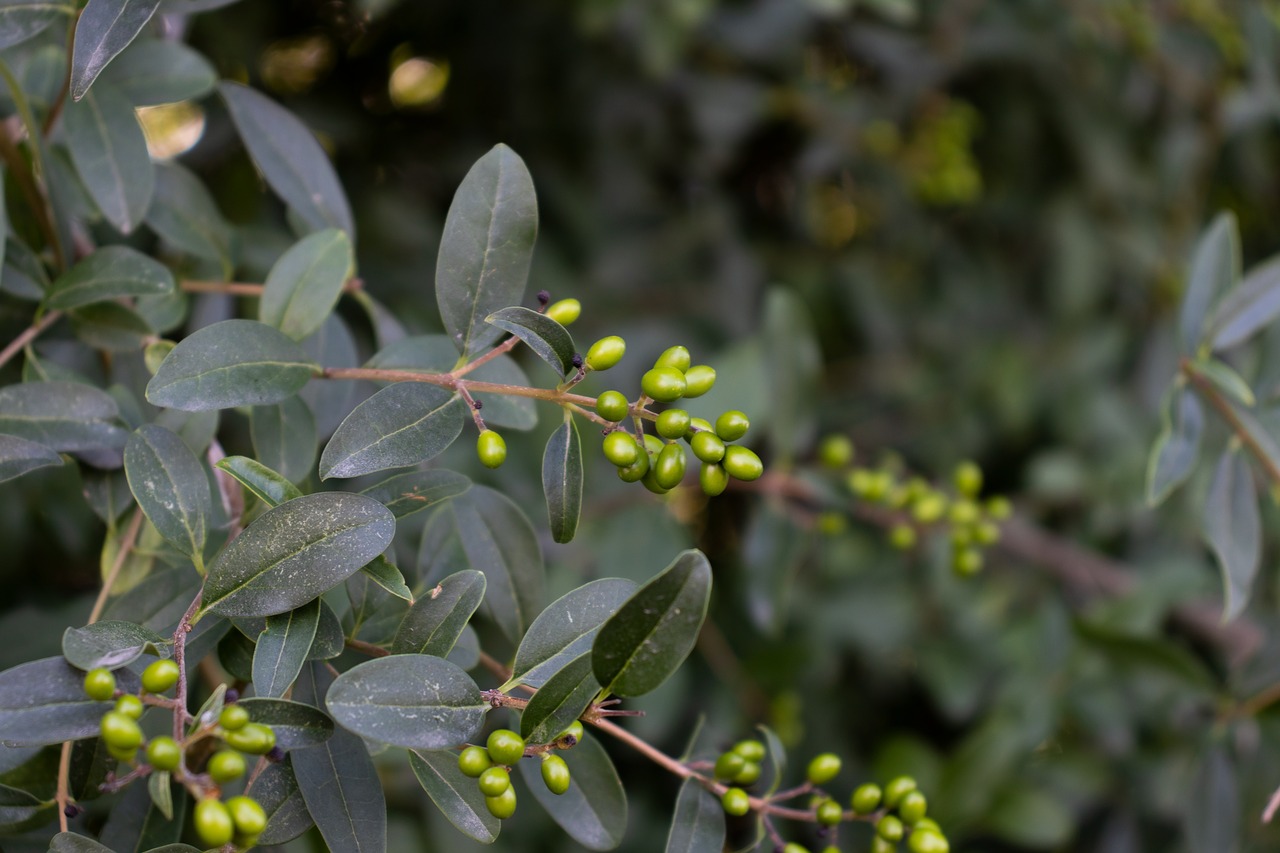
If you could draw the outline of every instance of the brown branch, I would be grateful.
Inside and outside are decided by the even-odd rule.
[[[392,653],[386,649],[367,642],[348,637],[345,641],[345,645],[354,651],[358,651],[371,657],[381,657],[388,656]]]
[[[1258,443],[1231,405],[1222,395],[1214,384],[1198,370],[1189,359],[1183,358],[1180,364],[1181,375],[1187,378],[1198,394],[1208,401],[1228,425],[1233,433],[1250,452],[1265,471],[1273,484],[1280,485],[1280,469],[1275,462]]]
[[[179,288],[185,292],[200,293],[219,293],[232,295],[255,296],[261,296],[266,285],[258,283],[210,281],[206,280],[184,280],[179,281]],[[356,278],[346,280],[341,291],[348,293],[360,290],[363,286],[363,280]]]
[[[58,310],[53,310],[47,312],[39,319],[16,337],[0,353],[0,367],[12,359],[15,354],[21,350],[45,330],[62,317],[62,312]]]

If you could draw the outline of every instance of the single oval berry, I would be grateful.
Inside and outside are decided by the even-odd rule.
[[[107,745],[107,751],[110,756],[120,761],[127,762],[134,762],[137,755],[137,748],[119,748],[112,745]]]
[[[914,829],[908,840],[908,846],[912,853],[949,853],[950,848],[947,839],[939,833],[932,830],[926,830]]]
[[[869,849],[869,853],[896,853],[897,849],[897,845],[882,838],[878,835],[874,835],[872,839],[871,847]]]
[[[981,468],[975,463],[971,461],[966,461],[959,464],[954,472],[953,478],[956,489],[962,495],[973,498],[980,493],[983,481],[983,474]]]
[[[625,355],[626,345],[624,339],[618,336],[608,336],[597,341],[589,348],[585,358],[586,365],[592,370],[600,371],[609,369],[616,365]]]
[[[948,509],[947,500],[942,494],[930,491],[916,498],[911,507],[911,513],[915,520],[922,524],[929,524],[939,521],[944,515]]]
[[[727,814],[738,817],[747,814],[751,809],[749,796],[742,788],[732,787],[725,791],[721,798],[722,807]]]
[[[744,764],[742,769],[733,777],[732,781],[741,785],[750,785],[755,783],[760,778],[761,772],[761,765],[757,762],[747,760]]]
[[[143,734],[137,722],[131,717],[117,711],[110,711],[103,715],[100,722],[100,735],[105,743],[119,750],[133,750],[138,748],[143,740]]]
[[[152,739],[147,745],[146,750],[147,761],[154,769],[162,771],[171,771],[180,764],[182,752],[177,742],[172,737],[160,736]]]
[[[487,797],[499,797],[510,787],[510,778],[507,767],[496,765],[488,768],[478,778],[479,789]]]
[[[565,731],[560,734],[555,740],[568,743],[571,738],[570,746],[576,745],[582,741],[585,735],[584,726],[580,720],[574,720]]]
[[[900,523],[893,526],[890,530],[888,536],[890,545],[897,550],[909,550],[915,546],[917,539],[917,534],[915,529],[911,524],[905,523]]]
[[[629,412],[629,401],[621,392],[614,390],[602,392],[597,398],[595,407],[596,413],[606,420],[615,423],[625,420]]]
[[[578,319],[581,313],[581,304],[579,300],[571,298],[566,298],[558,301],[548,307],[545,312],[546,316],[565,326],[569,325]]]
[[[656,478],[653,466],[651,462],[650,470],[641,478],[641,482],[649,492],[659,495],[666,495],[670,490],[660,484]]]
[[[486,806],[492,815],[500,819],[510,818],[515,812],[517,804],[514,786],[509,786],[499,797],[485,797]]]
[[[745,447],[735,445],[726,447],[725,455],[721,463],[728,474],[738,480],[747,481],[755,480],[762,476],[764,470],[762,461],[753,451]]]
[[[245,753],[256,755],[263,755],[271,751],[275,744],[276,740],[274,731],[268,726],[250,722],[239,730],[224,732],[224,740],[228,745]]]
[[[763,743],[759,741],[751,739],[741,741],[734,745],[733,751],[741,756],[748,761],[755,762],[759,762],[763,760],[766,754],[766,749]]]
[[[84,691],[88,697],[96,701],[107,701],[113,697],[116,687],[116,679],[110,670],[103,668],[98,668],[87,671],[83,684]]]
[[[241,795],[232,797],[226,801],[225,806],[229,813],[235,826],[237,833],[246,836],[255,836],[259,834],[265,829],[267,818],[264,810],[260,804],[249,796]]]
[[[705,494],[714,497],[723,493],[728,485],[729,477],[723,466],[716,464],[703,464],[700,469],[699,476],[700,486]]]
[[[876,833],[885,840],[894,843],[901,841],[904,835],[905,831],[902,821],[898,818],[892,815],[884,815],[876,824]]]
[[[843,811],[838,803],[833,800],[828,799],[819,804],[816,810],[816,819],[821,825],[828,826],[834,826],[840,823],[843,818]]]
[[[710,432],[698,432],[693,435],[689,443],[694,454],[701,462],[711,464],[720,462],[724,458],[726,447],[722,439]]]
[[[571,776],[569,768],[564,759],[556,755],[545,753],[542,760],[541,774],[547,788],[554,794],[561,795],[568,791],[571,783]]]
[[[505,461],[507,454],[506,444],[502,436],[495,431],[486,429],[479,434],[476,447],[479,460],[486,467],[493,469],[500,467]]]
[[[608,461],[621,469],[634,464],[642,453],[634,437],[623,429],[609,433],[603,440],[603,452]]]
[[[246,770],[246,761],[241,753],[232,749],[225,749],[217,752],[208,760],[206,771],[215,782],[223,784],[233,781],[243,776]]]
[[[910,792],[917,790],[918,786],[916,780],[909,776],[898,776],[884,786],[884,803],[888,809],[896,808],[901,800]]]
[[[864,815],[872,813],[879,807],[882,797],[882,792],[879,786],[872,783],[867,783],[856,788],[851,797],[851,807],[858,815]]]
[[[683,396],[686,388],[686,382],[683,374],[677,370],[669,367],[656,367],[643,374],[641,381],[641,387],[643,392],[652,399],[661,402],[672,402]]]
[[[823,466],[832,469],[840,469],[845,467],[853,461],[855,454],[855,449],[853,443],[846,435],[832,434],[823,438],[819,446],[818,452],[819,460]]]
[[[199,837],[206,846],[217,848],[228,844],[234,836],[235,827],[230,813],[224,804],[213,796],[200,801],[195,808],[194,824]]]
[[[655,427],[659,435],[667,439],[679,439],[685,436],[690,424],[690,414],[684,409],[669,409],[658,416]]]
[[[731,780],[741,771],[747,760],[736,752],[730,751],[724,753],[717,758],[714,767],[714,776],[720,780]]]
[[[237,704],[231,704],[224,707],[219,716],[219,724],[224,730],[233,731],[243,728],[250,720],[250,712],[242,706]]]
[[[115,708],[116,711],[134,720],[140,719],[145,710],[145,705],[138,696],[131,694],[124,694],[118,698]]]
[[[458,765],[461,772],[471,778],[478,778],[488,769],[492,766],[492,761],[486,749],[478,746],[467,746],[459,755]]]
[[[141,677],[142,686],[146,691],[157,694],[163,693],[173,687],[179,680],[180,671],[177,663],[170,659],[162,659],[152,663],[145,668]]]
[[[714,428],[710,422],[702,418],[691,418],[689,428],[683,437],[687,440],[691,440],[696,433],[701,431],[714,432]]]
[[[685,397],[692,398],[699,397],[711,390],[716,380],[716,371],[708,365],[697,365],[689,368],[685,371],[686,385]]]
[[[810,851],[804,846],[798,843],[792,842],[788,842],[783,848],[782,853],[810,853]]]
[[[809,763],[807,769],[807,780],[814,785],[821,785],[833,779],[839,774],[842,764],[840,757],[833,753],[823,753],[814,757]]]
[[[964,577],[972,576],[980,572],[983,566],[983,556],[981,551],[975,548],[963,548],[958,550],[953,554],[952,565],[953,571],[958,575]]]
[[[683,448],[678,444],[673,443],[666,446],[659,455],[654,465],[653,472],[657,484],[665,490],[669,490],[680,484],[684,477],[686,470],[686,457]]]
[[[732,410],[722,413],[717,419],[715,425],[715,432],[723,440],[727,442],[735,441],[743,437],[749,429],[749,421],[745,414],[736,410]]]
[[[525,742],[521,736],[513,731],[505,729],[498,729],[491,733],[487,740],[487,748],[491,758],[496,764],[507,765],[515,764],[524,756]]]
[[[972,538],[975,543],[985,546],[989,546],[994,544],[999,541],[1001,535],[999,526],[993,522],[985,521],[974,526],[972,533]]]
[[[683,374],[689,369],[691,362],[691,356],[689,351],[686,347],[677,345],[667,349],[655,360],[655,368],[671,368]]]
[[[988,499],[985,506],[986,513],[992,518],[996,520],[1003,520],[1009,518],[1012,512],[1012,506],[1010,501],[1001,495]]]
[[[927,810],[927,801],[924,795],[917,790],[907,793],[898,804],[898,814],[905,823],[913,825],[925,817]]]
[[[619,478],[625,482],[637,482],[642,480],[649,472],[651,463],[649,454],[647,453],[639,453],[635,462],[631,465],[617,469]]]

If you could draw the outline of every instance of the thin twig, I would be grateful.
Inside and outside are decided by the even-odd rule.
[[[179,283],[179,288],[185,292],[200,293],[219,293],[231,295],[256,296],[261,296],[266,286],[260,283],[228,282],[183,279]],[[361,279],[353,278],[345,282],[342,289],[346,293],[351,293],[362,289],[363,283]]]
[[[16,354],[59,319],[63,316],[60,310],[53,310],[47,312],[35,322],[11,341],[9,345],[0,351],[0,366],[4,365]],[[3,134],[0,134],[0,139],[3,139]]]
[[[196,595],[177,625],[173,636],[174,650],[174,661],[178,664],[179,675],[175,697],[176,706],[173,718],[173,738],[181,743],[183,736],[183,728],[190,717],[187,708],[187,681],[185,667],[185,650],[187,635],[191,630],[191,621],[201,603],[203,592],[203,586]]]
[[[491,393],[499,395],[523,397],[542,400],[559,404],[570,403],[594,407],[596,398],[548,389],[462,379],[448,373],[426,373],[417,371],[330,367],[321,369],[319,375],[324,378],[335,379],[384,381],[412,381],[430,384],[456,391],[463,387],[473,394]]]
[[[455,377],[460,377],[470,372],[503,354],[509,352],[520,343],[520,339],[512,336],[482,356],[455,369],[452,373]]]
[[[381,657],[388,656],[392,653],[386,649],[367,642],[352,638],[347,638],[344,645],[353,650],[358,651],[371,657]]]

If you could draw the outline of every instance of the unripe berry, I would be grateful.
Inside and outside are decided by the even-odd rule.
[[[980,510],[977,504],[967,499],[961,499],[954,502],[951,507],[948,516],[951,523],[955,525],[972,525],[980,519]]]
[[[655,362],[655,368],[671,368],[683,374],[690,368],[691,358],[689,350],[683,346],[673,346],[664,351]]]
[[[506,766],[495,765],[488,768],[478,778],[479,789],[487,797],[499,797],[510,787],[510,777]]]
[[[816,818],[819,824],[826,826],[834,826],[840,823],[843,818],[843,811],[836,801],[827,799],[816,808]]]
[[[276,739],[274,731],[268,726],[252,722],[247,724],[239,730],[224,732],[224,741],[233,748],[249,754],[258,755],[263,755],[271,751],[275,744]]]
[[[898,804],[898,814],[905,823],[913,825],[925,817],[927,810],[927,800],[918,790],[907,793]]]
[[[690,398],[699,397],[711,390],[716,380],[716,371],[708,365],[696,365],[685,371],[686,385],[685,397]]]
[[[517,804],[514,786],[509,786],[499,797],[485,797],[486,805],[491,814],[500,819],[510,818],[515,812]]]
[[[146,691],[158,694],[163,693],[173,687],[179,680],[180,671],[177,663],[169,659],[162,659],[152,663],[145,668],[141,677],[142,686]]]
[[[714,497],[723,493],[728,485],[729,477],[723,466],[716,464],[703,464],[700,469],[699,476],[700,485],[705,494]]]
[[[557,737],[556,741],[566,741],[571,737],[573,742],[571,746],[581,742],[585,734],[584,727],[581,721],[575,719],[566,730]]]
[[[736,752],[730,751],[724,753],[717,758],[714,767],[714,777],[720,780],[731,780],[741,771],[747,760]]]
[[[912,514],[916,521],[922,524],[931,524],[942,518],[947,509],[947,501],[941,494],[934,492],[928,492],[915,500],[911,508]]]
[[[147,761],[154,769],[162,771],[171,771],[179,765],[182,753],[181,748],[172,737],[161,736],[152,739],[147,745],[146,750]]]
[[[486,428],[478,435],[476,448],[479,460],[486,467],[493,469],[500,467],[505,461],[507,454],[506,442],[501,435],[495,431]]]
[[[134,762],[137,754],[137,748],[124,748],[118,747],[108,744],[107,749],[109,755],[117,760],[125,762]]]
[[[889,540],[892,547],[899,550],[909,550],[916,544],[917,536],[915,529],[911,524],[901,523],[892,527],[889,533]]]
[[[989,499],[986,503],[985,509],[988,515],[992,518],[998,520],[1003,520],[1008,518],[1012,512],[1012,506],[1008,499],[1002,496],[997,496]]]
[[[249,796],[240,795],[228,799],[225,804],[227,810],[230,814],[238,834],[246,836],[257,836],[265,829],[267,818],[261,805]]]
[[[650,466],[650,470],[642,477],[641,482],[647,490],[658,495],[666,495],[670,490],[660,484],[656,478],[654,468],[656,461],[655,459]]]
[[[860,815],[870,814],[879,808],[882,798],[882,792],[879,786],[872,783],[867,783],[858,787],[853,793],[851,799],[851,805],[853,810]]]
[[[974,548],[963,548],[954,552],[952,560],[952,568],[955,574],[962,577],[970,577],[980,572],[983,566],[983,557],[982,552]]]
[[[917,829],[912,831],[908,841],[909,849],[914,853],[949,853],[950,848],[947,839],[939,833],[932,830],[921,830]]]
[[[595,408],[596,412],[605,420],[616,423],[625,419],[629,412],[629,401],[620,391],[610,390],[604,392],[597,397]]]
[[[697,432],[689,442],[694,454],[701,462],[711,464],[720,462],[724,457],[726,450],[724,442],[715,434],[708,432]]]
[[[680,484],[684,477],[686,470],[686,458],[683,448],[678,444],[673,443],[666,446],[659,455],[653,467],[653,476],[659,486],[666,491]]]
[[[943,833],[936,821],[928,817],[924,817],[914,823],[912,827],[913,831],[932,831],[940,835]]]
[[[210,797],[201,800],[196,807],[194,817],[194,824],[201,841],[208,847],[219,848],[230,842],[234,836],[235,828],[231,815],[226,806],[215,797]]]
[[[618,473],[619,478],[625,482],[637,482],[643,479],[649,472],[651,461],[648,452],[643,452],[638,454],[635,462],[631,465],[619,468]]]
[[[493,765],[486,748],[476,746],[467,746],[459,756],[459,769],[465,775],[471,778],[478,778]]]
[[[954,484],[959,493],[967,497],[974,497],[980,493],[983,480],[983,473],[978,465],[970,461],[966,461],[958,465],[954,473]]]
[[[790,842],[783,847],[782,853],[810,853],[809,849],[798,843]]]
[[[677,370],[669,367],[656,367],[643,374],[641,381],[641,387],[643,392],[652,399],[661,402],[672,402],[682,397],[686,389],[686,382],[683,374]]]
[[[141,745],[143,738],[142,731],[134,719],[117,711],[112,711],[104,714],[100,722],[100,734],[104,742],[110,746],[122,751],[136,749]]]
[[[839,774],[842,764],[841,759],[835,753],[825,753],[815,756],[809,763],[807,770],[807,780],[814,785],[821,785],[832,780]]]
[[[727,442],[735,441],[743,437],[749,429],[749,421],[745,414],[736,410],[732,410],[722,413],[717,419],[715,425],[715,432],[723,440]]]
[[[611,463],[620,468],[624,468],[634,464],[641,455],[641,451],[634,437],[623,429],[609,433],[604,439],[602,447],[605,456]]]
[[[219,716],[219,724],[225,731],[234,731],[243,728],[250,720],[249,710],[238,704],[225,705]]]
[[[568,791],[571,783],[570,771],[566,762],[559,756],[548,753],[544,753],[541,766],[541,774],[546,787],[554,794],[561,795]]]
[[[835,511],[826,511],[819,514],[817,521],[817,527],[820,533],[827,536],[835,536],[845,532],[848,526],[846,516],[842,513]]]
[[[764,759],[766,752],[764,744],[756,740],[743,740],[734,745],[733,752],[742,756],[746,761],[759,762]]]
[[[999,526],[991,522],[984,521],[974,526],[972,534],[973,541],[980,545],[987,546],[992,545],[999,541],[1001,535]]]
[[[83,684],[84,691],[88,697],[96,701],[107,701],[113,697],[116,687],[116,679],[110,670],[103,668],[98,668],[87,671]]]
[[[855,455],[853,442],[846,436],[837,434],[825,436],[819,446],[818,455],[822,466],[833,469],[841,469],[851,463]]]
[[[691,439],[699,431],[714,432],[714,428],[710,422],[702,418],[690,418],[689,427],[686,431],[683,437],[687,440]]]
[[[118,698],[115,708],[116,711],[134,720],[140,719],[145,710],[145,706],[138,696],[131,694],[124,694]]]
[[[502,765],[511,765],[519,761],[523,756],[525,748],[525,741],[521,736],[513,731],[505,729],[498,729],[491,733],[487,740],[487,749],[494,763]]]
[[[679,439],[684,437],[689,428],[691,420],[688,411],[681,409],[669,409],[658,416],[655,427],[659,435],[668,439]]]
[[[618,364],[625,354],[626,346],[624,339],[618,336],[608,336],[597,341],[589,348],[585,358],[586,366],[592,370],[601,371],[609,369]]]
[[[745,447],[735,445],[726,447],[725,454],[722,463],[724,468],[728,474],[738,480],[747,481],[757,480],[763,473],[763,464],[759,457],[751,450]]]
[[[879,836],[887,841],[896,843],[902,840],[905,832],[902,821],[898,818],[892,815],[884,815],[876,824],[876,831]]]
[[[742,769],[735,775],[731,781],[741,785],[750,785],[755,783],[760,778],[761,772],[761,764],[748,760],[744,764]]]
[[[740,788],[732,787],[725,791],[721,798],[722,806],[727,814],[739,817],[747,814],[750,810],[750,799],[748,794]]]
[[[895,843],[888,841],[877,835],[872,838],[871,846],[869,849],[870,853],[896,853],[897,847]]]
[[[242,753],[232,749],[225,749],[217,752],[210,758],[206,770],[210,777],[219,784],[225,784],[243,776],[246,770],[246,763]]]
[[[916,780],[909,776],[899,776],[890,781],[884,788],[884,804],[890,809],[896,808],[901,800],[910,792],[917,790],[918,786]]]
[[[578,299],[569,298],[558,301],[548,307],[545,312],[546,316],[567,327],[579,318],[581,311],[581,304]]]

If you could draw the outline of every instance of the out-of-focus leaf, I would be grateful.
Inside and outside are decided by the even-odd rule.
[[[486,583],[485,577],[480,571],[464,570],[444,578],[430,593],[422,595],[413,605],[402,621],[392,644],[392,651],[397,654],[417,654],[447,657],[466,625],[484,598]]]
[[[487,807],[484,796],[473,779],[464,775],[458,767],[457,753],[452,750],[416,750],[409,753],[411,766],[416,777],[434,804],[459,831],[481,843],[492,843],[500,833],[502,822],[491,814]]]
[[[1237,773],[1232,761],[1223,747],[1215,745],[1205,751],[1188,792],[1183,815],[1188,849],[1231,853],[1240,851],[1241,805]]]
[[[542,481],[548,509],[549,522],[553,540],[559,543],[566,543],[573,539],[580,518],[583,486],[583,473],[581,444],[575,420],[568,416],[564,423],[554,431],[549,439],[544,452],[542,472]]]
[[[241,456],[228,456],[219,461],[215,467],[227,472],[267,506],[272,507],[301,496],[301,491],[286,478],[254,459]]]
[[[59,452],[94,451],[123,451],[129,433],[115,424],[119,413],[115,400],[103,391],[78,382],[54,381],[16,384],[0,389],[0,432],[38,443]]]
[[[1274,257],[1252,268],[1237,287],[1226,294],[1219,303],[1208,325],[1208,333],[1214,351],[1226,350],[1243,343],[1280,316],[1280,257]]]
[[[172,273],[158,262],[132,248],[116,245],[99,249],[86,257],[54,281],[45,302],[46,308],[64,310],[123,297],[165,294],[173,291],[175,286]]]
[[[1153,446],[1149,459],[1147,477],[1147,500],[1150,506],[1157,506],[1180,484],[1189,476],[1199,455],[1199,447],[1205,424],[1203,409],[1194,391],[1188,388],[1179,388],[1172,392],[1171,401],[1161,410],[1165,425]]]
[[[461,432],[465,417],[465,405],[459,396],[448,390],[420,382],[400,382],[383,389],[362,403],[343,421],[326,446],[320,461],[320,475],[322,479],[353,477],[386,469],[414,465],[433,457],[448,447]]]
[[[152,424],[145,424],[131,435],[125,449],[125,468],[130,487],[144,513],[165,539],[200,565],[213,512],[209,483],[202,465],[183,440],[165,428]]]
[[[693,779],[687,779],[680,788],[664,853],[701,853],[723,850],[726,833],[725,811],[718,799]]]
[[[4,0],[0,5],[0,50],[23,42],[37,35],[57,20],[74,16],[76,9],[76,4],[72,2],[28,2],[28,0]]]
[[[170,643],[156,632],[131,622],[109,620],[94,623],[81,628],[67,628],[64,632],[62,642],[63,655],[73,666],[85,671],[98,668],[117,669],[131,663],[146,653],[168,658]]]
[[[65,129],[72,160],[85,188],[104,217],[120,232],[128,234],[142,222],[151,202],[155,180],[154,169],[142,130],[135,116],[133,104],[122,94],[105,84],[96,87],[79,101],[66,104],[64,112]]]
[[[559,322],[545,315],[521,306],[503,308],[485,318],[486,322],[519,338],[562,377],[569,375],[574,369],[572,362],[575,352],[574,344],[570,335]]]
[[[562,754],[571,771],[570,789],[560,796],[552,793],[541,780],[538,762],[520,761],[518,766],[528,788],[537,801],[574,840],[591,850],[610,850],[619,845],[625,835],[627,819],[627,800],[615,768],[602,746],[588,734],[575,748]]]
[[[589,651],[602,624],[630,598],[638,587],[633,581],[619,578],[603,578],[586,584],[573,590],[551,604],[534,620],[520,642],[516,655],[511,678],[503,688],[508,689],[518,684],[525,684],[536,688],[574,659]]]
[[[310,476],[314,468],[317,445],[317,428],[315,418],[306,402],[295,394],[272,406],[254,406],[250,416],[250,432],[258,461],[279,473],[291,482],[300,483]]]
[[[12,435],[0,434],[0,482],[18,477],[30,471],[45,467],[62,465],[63,461],[60,455],[42,444]]]
[[[177,249],[199,257],[220,262],[228,274],[231,261],[231,236],[230,229],[205,185],[196,176],[179,164],[170,162],[157,164],[155,190],[145,220],[146,224],[162,238]]]
[[[1227,450],[1219,460],[1204,507],[1203,532],[1218,561],[1223,576],[1224,590],[1224,620],[1234,619],[1248,603],[1254,578],[1259,566],[1261,551],[1261,525],[1257,497],[1250,465],[1245,455],[1237,450]]]
[[[776,456],[783,461],[792,458],[812,439],[816,426],[816,402],[821,398],[818,387],[821,367],[821,357],[808,308],[793,292],[774,287],[767,294],[763,316],[764,366],[766,374],[762,382],[771,389],[770,414],[767,429]]]
[[[1247,382],[1231,368],[1222,362],[1212,359],[1207,359],[1196,363],[1195,369],[1210,380],[1216,387],[1239,403],[1251,407],[1255,405],[1256,401],[1255,395]]]
[[[1206,320],[1216,301],[1236,284],[1240,277],[1240,252],[1238,227],[1234,214],[1225,211],[1218,214],[1199,239],[1193,252],[1189,271],[1187,289],[1183,300],[1179,321],[1180,341],[1184,352],[1194,354],[1200,347],[1205,335]]]
[[[34,661],[0,672],[0,740],[14,746],[35,746],[90,737],[97,734],[102,714],[112,709],[112,703],[92,701],[84,694],[84,672],[71,666],[61,655]],[[126,691],[137,690],[139,680],[130,670],[117,671],[117,686]]]
[[[110,62],[129,46],[149,21],[159,5],[160,0],[88,0],[81,12],[76,24],[69,85],[71,97],[77,101],[85,96],[93,82]]]
[[[134,352],[144,348],[147,339],[155,333],[145,319],[128,306],[115,302],[101,302],[68,311],[76,338],[93,348],[116,352]]]
[[[266,280],[259,308],[259,320],[277,328],[295,340],[302,340],[318,330],[332,311],[353,268],[351,240],[343,230],[331,228],[307,236],[284,253],[272,268]]]
[[[381,502],[399,519],[434,506],[440,502],[464,493],[471,487],[471,480],[460,473],[442,469],[433,469],[396,475],[365,489],[360,492]]]
[[[136,106],[150,106],[200,98],[212,91],[217,81],[217,72],[202,54],[181,42],[155,38],[142,38],[135,41],[114,59],[100,75],[103,82],[111,85],[123,94]]]

